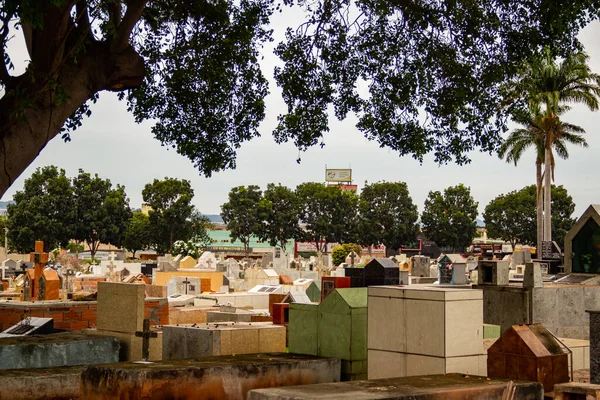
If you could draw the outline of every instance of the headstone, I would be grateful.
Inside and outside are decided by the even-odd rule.
[[[418,277],[430,277],[430,268],[429,270],[430,262],[430,258],[426,256],[418,255],[412,257],[412,268],[411,275]]]
[[[188,269],[193,268],[197,265],[197,261],[192,257],[188,255],[181,259],[180,263],[179,264],[179,268],[184,269]]]
[[[97,305],[97,328],[100,330],[129,333],[133,334],[137,331],[143,331],[145,289],[144,285],[106,282],[98,282]]]
[[[204,251],[198,260],[198,262],[195,268],[214,270],[216,270],[218,261],[213,253],[209,251]]]
[[[560,260],[562,255],[562,251],[558,245],[555,241],[542,241],[542,259],[547,260]]]
[[[167,285],[167,295],[171,296],[175,294],[186,295],[200,295],[202,292],[202,279],[197,277],[176,276],[172,276]]]
[[[541,267],[539,262],[530,262],[532,261],[526,263],[523,279],[523,287],[526,288],[543,287],[543,283]]]
[[[407,270],[400,270],[399,273],[399,285],[408,285],[410,284],[409,275],[409,271]]]

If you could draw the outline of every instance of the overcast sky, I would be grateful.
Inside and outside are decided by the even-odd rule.
[[[234,186],[255,184],[265,188],[270,181],[292,187],[308,181],[324,181],[325,168],[352,168],[354,183],[362,187],[364,182],[391,181],[406,181],[413,200],[421,212],[428,192],[461,183],[469,186],[481,212],[490,201],[500,194],[519,189],[535,182],[535,157],[532,150],[525,154],[517,167],[488,154],[475,152],[471,154],[472,163],[466,166],[448,165],[438,166],[429,156],[422,165],[409,156],[400,157],[395,153],[366,140],[355,127],[356,119],[351,117],[339,123],[332,115],[330,119],[330,131],[325,137],[325,148],[316,147],[300,154],[293,144],[276,145],[271,134],[276,125],[277,115],[285,110],[279,89],[272,80],[273,68],[278,61],[271,51],[282,32],[277,31],[276,41],[264,50],[263,71],[270,80],[270,94],[266,100],[267,108],[266,117],[260,127],[261,137],[243,144],[238,153],[237,169],[216,173],[210,178],[201,177],[188,159],[161,145],[152,135],[150,122],[136,124],[126,109],[126,103],[118,101],[115,94],[102,92],[98,103],[92,106],[93,115],[72,136],[72,142],[64,143],[59,136],[53,139],[0,200],[9,200],[36,168],[48,165],[55,165],[66,170],[68,176],[75,176],[79,168],[125,186],[132,207],[139,208],[142,201],[141,192],[145,184],[157,178],[172,177],[190,180],[195,191],[194,203],[200,211],[206,214],[220,214],[220,205],[226,202],[229,190]],[[600,168],[600,136],[598,130],[600,123],[600,112],[591,112],[578,105],[563,118],[586,129],[589,148],[585,149],[571,147],[569,160],[556,159],[556,184],[565,186],[577,205],[574,216],[578,216],[592,203],[600,203],[598,172]],[[582,31],[580,37],[590,57],[590,65],[595,72],[600,72],[600,22],[595,22]],[[14,61],[24,66],[26,54],[23,42],[16,39],[11,44],[10,51]],[[300,165],[295,161],[301,156]]]

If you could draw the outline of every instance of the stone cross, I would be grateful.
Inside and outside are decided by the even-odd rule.
[[[148,361],[149,357],[149,350],[150,338],[156,338],[158,333],[150,331],[150,319],[143,319],[143,331],[136,331],[135,334],[136,337],[142,337],[142,361]]]
[[[186,290],[186,296],[188,293],[188,285],[191,283],[187,277],[186,277],[184,281],[181,283],[185,284]]]
[[[110,254],[109,252],[109,256],[110,264],[112,265],[115,260],[117,255],[116,254],[113,250]]]

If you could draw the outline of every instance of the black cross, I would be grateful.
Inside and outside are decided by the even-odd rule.
[[[191,282],[189,281],[187,277],[186,278],[182,283],[186,285],[186,296],[188,293],[188,286]]]
[[[24,263],[23,263],[20,268],[22,269],[22,273],[25,274],[27,269],[27,265]]]
[[[156,338],[158,333],[150,331],[150,319],[143,319],[143,329],[141,332],[136,330],[135,335],[137,337],[142,337],[143,342],[142,343],[142,361],[148,361],[149,355],[149,346],[150,338]]]

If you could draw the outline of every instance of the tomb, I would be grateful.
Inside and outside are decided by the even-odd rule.
[[[197,324],[181,326],[163,326],[163,359],[165,360],[239,354],[286,352],[286,328],[266,322],[247,323],[243,322],[235,323],[229,322],[227,323],[219,323]]]
[[[567,273],[600,273],[600,204],[592,204],[587,209],[569,231],[565,237],[564,271]]]
[[[245,278],[247,285],[251,288],[255,286],[260,285],[271,286],[280,284],[279,274],[273,269],[254,268],[250,268],[245,271]]]
[[[223,356],[197,359],[167,360],[146,365],[133,363],[126,363],[91,366],[84,370],[81,376],[81,389],[80,398],[88,400],[130,398],[135,393],[135,398],[188,399],[212,398],[217,399],[245,399],[248,391],[258,388],[340,381],[340,360],[283,353],[270,353],[268,354],[238,354],[234,356]]]
[[[160,317],[157,313],[150,310],[145,311],[145,285],[105,282],[100,282],[98,286],[97,329],[87,329],[86,333],[99,336],[110,336],[118,338],[120,342],[119,360],[123,361],[148,359],[155,360],[160,360],[162,356],[162,332],[155,337],[146,338],[139,335],[149,330],[145,326],[145,318],[150,318],[155,320]],[[148,357],[143,357],[146,352]]]
[[[430,258],[426,256],[418,255],[411,257],[412,263],[411,275],[414,277],[430,277]]]
[[[349,288],[351,287],[351,277],[340,277],[322,276],[321,293],[321,301],[323,300],[336,289]],[[353,269],[358,271],[358,268]]]
[[[60,296],[60,279],[57,272],[51,269],[43,269],[48,262],[48,253],[43,252],[44,243],[40,241],[35,241],[35,252],[30,253],[30,259],[34,264],[34,270],[27,270],[24,283],[23,292],[25,301],[32,300],[58,300]]]
[[[435,374],[441,374],[457,372],[478,375],[486,375],[485,355],[483,349],[483,313],[482,294],[480,290],[440,287],[435,285],[430,287],[425,286],[413,287],[369,287],[368,295],[368,378],[374,379]]]
[[[290,304],[289,319],[289,346],[290,352],[302,353],[342,359],[342,380],[366,379],[367,367],[366,341],[367,337],[366,324],[366,316],[367,288],[349,288],[347,289],[336,289],[325,298],[319,305],[297,304]]]
[[[540,323],[528,325],[515,325],[505,332],[488,350],[487,368],[489,377],[515,380],[541,382],[546,392],[552,392],[554,384],[570,381],[569,374],[568,359],[569,349],[565,346]]]
[[[182,269],[189,269],[194,268],[197,264],[197,260],[192,257],[188,255],[182,258],[179,263],[179,268]]]
[[[404,378],[380,379],[375,380],[318,384],[281,387],[277,388],[255,389],[248,393],[247,400],[269,400],[292,399],[297,400],[342,399],[414,400],[455,399],[501,399],[530,400],[543,400],[544,396],[543,389],[539,383],[531,382],[513,382],[514,396],[505,395],[510,381],[495,379],[487,379],[481,376],[466,376],[462,374],[449,374]]]
[[[386,258],[372,259],[364,268],[365,278],[365,287],[371,286],[392,285],[399,285],[399,266],[392,260]]]
[[[491,260],[480,260],[478,267],[478,285],[493,285],[497,286],[509,284],[509,261]]]
[[[466,273],[466,259],[459,254],[442,254],[438,259],[438,280],[439,284],[467,284]]]
[[[173,276],[167,284],[167,292],[168,296],[177,294],[182,295],[199,295],[205,292],[210,292],[210,283],[208,280],[196,277],[180,276]]]
[[[194,277],[209,280],[210,284],[210,291],[219,292],[223,284],[223,273],[221,272],[204,270],[190,269],[173,271],[166,272],[156,271],[154,276],[153,283],[157,285],[167,285],[169,280],[174,276]]]
[[[52,318],[28,317],[0,333],[0,338],[25,336],[28,335],[38,335],[54,333],[54,322]]]
[[[23,369],[83,365],[118,362],[119,342],[116,338],[106,337],[95,337],[73,332],[56,333],[56,334],[7,337],[0,339],[0,369]]]
[[[196,266],[195,264],[195,268],[201,269],[214,270],[218,270],[217,268],[217,264],[218,262],[214,254],[209,251],[204,251],[198,260]],[[220,272],[224,272],[226,271],[222,271]]]

